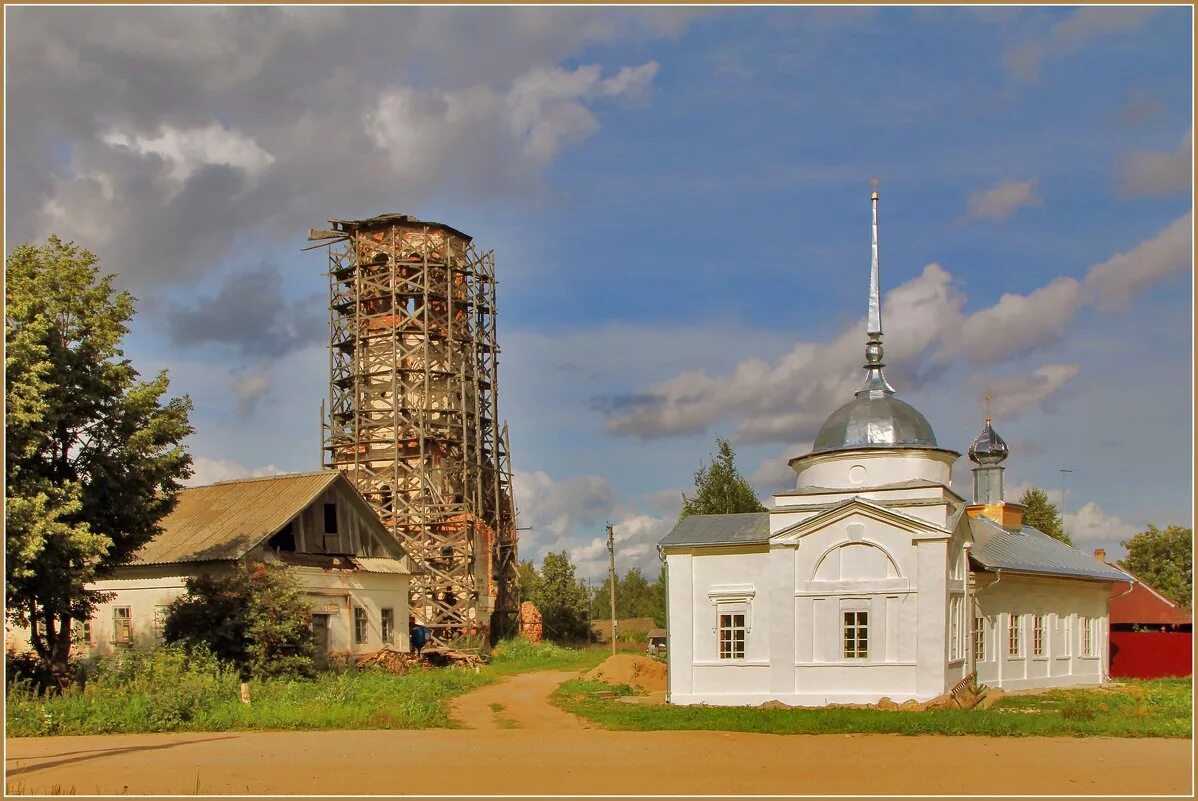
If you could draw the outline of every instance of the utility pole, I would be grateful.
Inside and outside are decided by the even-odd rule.
[[[612,526],[609,522],[606,526],[607,538],[607,544],[609,552],[609,573],[611,616],[611,646],[612,654],[616,653],[617,622],[616,617],[616,576],[614,556],[614,538]]]
[[[1061,520],[1061,526],[1062,534],[1068,537],[1067,533],[1065,521],[1066,493],[1065,484],[1066,478],[1066,474],[1074,472],[1073,469],[1060,468],[1062,493],[1060,510]]]

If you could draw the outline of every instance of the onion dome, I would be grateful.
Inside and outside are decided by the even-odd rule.
[[[1009,454],[1009,450],[1007,444],[994,430],[991,424],[991,419],[987,416],[983,431],[971,444],[967,453],[969,459],[978,465],[997,465],[1006,460]]]

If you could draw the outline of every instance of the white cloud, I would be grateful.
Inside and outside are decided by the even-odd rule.
[[[1047,401],[1056,395],[1081,372],[1078,364],[1047,364],[1030,373],[990,380],[985,388],[991,396],[991,407],[993,416],[1008,418],[1028,410],[1039,408]]]
[[[540,564],[546,553],[566,550],[581,576],[599,577],[607,571],[608,561],[605,524],[611,521],[616,545],[617,571],[622,574],[632,567],[638,567],[653,577],[658,563],[656,544],[677,522],[677,511],[668,510],[662,515],[649,514],[629,503],[619,503],[608,479],[593,475],[579,476],[557,481],[543,471],[517,471],[513,477],[519,527],[532,529],[520,532],[519,547],[520,559]],[[648,498],[650,506],[661,507],[660,499]]]
[[[214,122],[205,127],[179,128],[168,125],[161,126],[155,134],[132,133],[114,128],[101,135],[100,140],[111,147],[128,150],[140,156],[151,156],[162,160],[167,167],[166,180],[174,195],[201,166],[218,165],[236,168],[251,176],[257,176],[274,162],[275,158],[250,137]],[[110,183],[105,197],[112,198],[112,189]]]
[[[1187,212],[1154,236],[1139,243],[1130,251],[1117,254],[1110,259],[1091,268],[1084,281],[1085,289],[1094,296],[1090,299],[1098,309],[1123,309],[1129,304],[1133,296],[1164,277],[1192,269],[1192,212]]]
[[[266,366],[259,366],[248,370],[234,380],[233,387],[234,395],[237,401],[236,410],[239,417],[245,417],[252,413],[260,399],[269,391],[271,384],[270,368]]]
[[[362,116],[367,135],[377,147],[387,152],[397,170],[425,174],[442,166],[452,152],[470,158],[470,142],[479,136],[495,137],[505,130],[512,139],[506,143],[489,142],[491,153],[498,144],[501,153],[519,153],[533,165],[543,165],[555,158],[564,146],[594,134],[601,125],[589,106],[599,97],[614,97],[629,101],[644,100],[659,64],[652,61],[637,67],[623,67],[615,76],[602,80],[600,67],[588,64],[571,70],[558,67],[536,67],[519,76],[506,92],[499,93],[486,83],[446,92],[421,92],[409,87],[397,87],[383,93],[376,105]]]
[[[193,461],[193,474],[188,480],[184,482],[186,486],[201,486],[219,482],[245,478],[283,474],[284,471],[272,464],[256,468],[249,468],[233,460],[227,459],[212,459],[204,457],[195,457]]]
[[[969,316],[961,327],[959,339],[941,352],[940,359],[946,359],[964,352],[975,362],[992,363],[1042,347],[1047,343],[1060,339],[1083,299],[1082,284],[1071,277],[1059,277],[1028,295],[1004,293],[995,305]]]
[[[1135,535],[1140,529],[1115,515],[1108,514],[1094,502],[1089,502],[1073,513],[1064,514],[1065,531],[1078,546],[1084,543],[1118,543]]]
[[[1020,208],[1041,204],[1042,200],[1037,193],[1037,183],[1035,179],[1021,180],[1007,179],[988,189],[974,191],[970,193],[965,214],[962,218],[962,223],[982,219],[998,221],[1007,218]]]
[[[1119,165],[1118,176],[1122,196],[1139,196],[1162,197],[1189,191],[1192,184],[1192,138],[1193,130],[1191,126],[1174,152],[1140,152],[1129,155]]]
[[[937,375],[937,369],[963,359],[971,363],[998,365],[1056,342],[1083,304],[1113,309],[1165,276],[1184,270],[1189,264],[1191,214],[1186,214],[1134,248],[1091,268],[1083,282],[1062,276],[1026,296],[1006,293],[992,306],[967,315],[961,312],[966,298],[954,288],[954,278],[938,264],[929,264],[919,275],[888,292],[884,301],[885,355],[893,384],[895,375]],[[863,325],[858,321],[828,343],[801,342],[773,362],[749,355],[721,376],[703,370],[689,370],[667,380],[654,382],[608,411],[607,431],[649,439],[698,433],[723,420],[736,420],[731,439],[742,442],[785,442],[813,435],[832,409],[849,399],[862,380],[858,366],[863,345]],[[1048,400],[1077,375],[1077,365],[1046,365],[1029,375],[1010,380],[1004,389],[1009,410],[1027,410]]]

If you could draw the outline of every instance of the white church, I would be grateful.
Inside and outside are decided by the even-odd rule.
[[[1003,500],[1003,465],[1008,449],[989,421],[967,452],[974,464],[973,499],[966,499],[952,488],[952,469],[961,454],[939,446],[930,424],[919,411],[897,398],[884,376],[875,193],[873,197],[873,241],[864,384],[852,400],[831,414],[817,435],[811,453],[790,460],[797,486],[774,496],[772,510],[760,513],[692,516],[682,520],[659,544],[668,569],[668,701],[674,704],[753,705],[772,700],[798,706],[934,699],[973,674],[979,684],[1009,689],[1102,683],[1108,676],[1108,611],[1112,582],[1133,580],[1127,575],[1022,523],[1023,507]]]

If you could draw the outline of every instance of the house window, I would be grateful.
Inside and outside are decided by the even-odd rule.
[[[289,522],[272,536],[267,543],[268,547],[277,550],[287,552],[296,552],[296,543],[294,533],[293,524]]]
[[[719,623],[718,630],[719,659],[743,659],[745,655],[745,634],[746,630],[745,621],[746,616],[743,612],[735,613],[728,612],[719,614],[718,619]]]
[[[127,606],[113,607],[113,643],[132,643],[132,638],[131,609]]]
[[[91,621],[90,620],[75,621],[74,627],[76,640],[81,644],[88,645],[92,644],[92,632]]]
[[[981,616],[975,616],[974,621],[974,658],[976,662],[984,662],[986,659],[986,619]]]
[[[383,643],[394,643],[394,610],[391,608],[383,608],[381,611],[381,638]]]
[[[1022,636],[1023,616],[1019,614],[1009,613],[1009,628],[1008,655],[1011,657],[1018,657],[1022,656]]]
[[[949,653],[952,660],[959,659],[963,657],[961,630],[962,626],[962,600],[960,596],[951,597],[949,608],[950,621],[950,642]]]
[[[160,644],[164,641],[165,627],[168,607],[165,605],[156,605],[155,610],[153,624],[153,631],[155,641]]]
[[[327,503],[323,505],[324,513],[324,532],[327,534],[338,534],[337,511],[336,503]]]
[[[367,642],[368,624],[366,609],[360,606],[354,606],[354,639],[355,643],[362,644]]]
[[[1097,652],[1094,620],[1089,617],[1081,617],[1082,657],[1093,657]]]
[[[868,659],[868,611],[847,611],[843,613],[844,625],[844,659]]]
[[[1033,656],[1038,657],[1044,655],[1045,647],[1045,616],[1041,614],[1035,614],[1032,619],[1033,621]]]
[[[1062,630],[1062,637],[1061,639],[1063,652],[1062,655],[1068,657],[1072,655],[1072,617],[1068,615],[1060,619]]]

